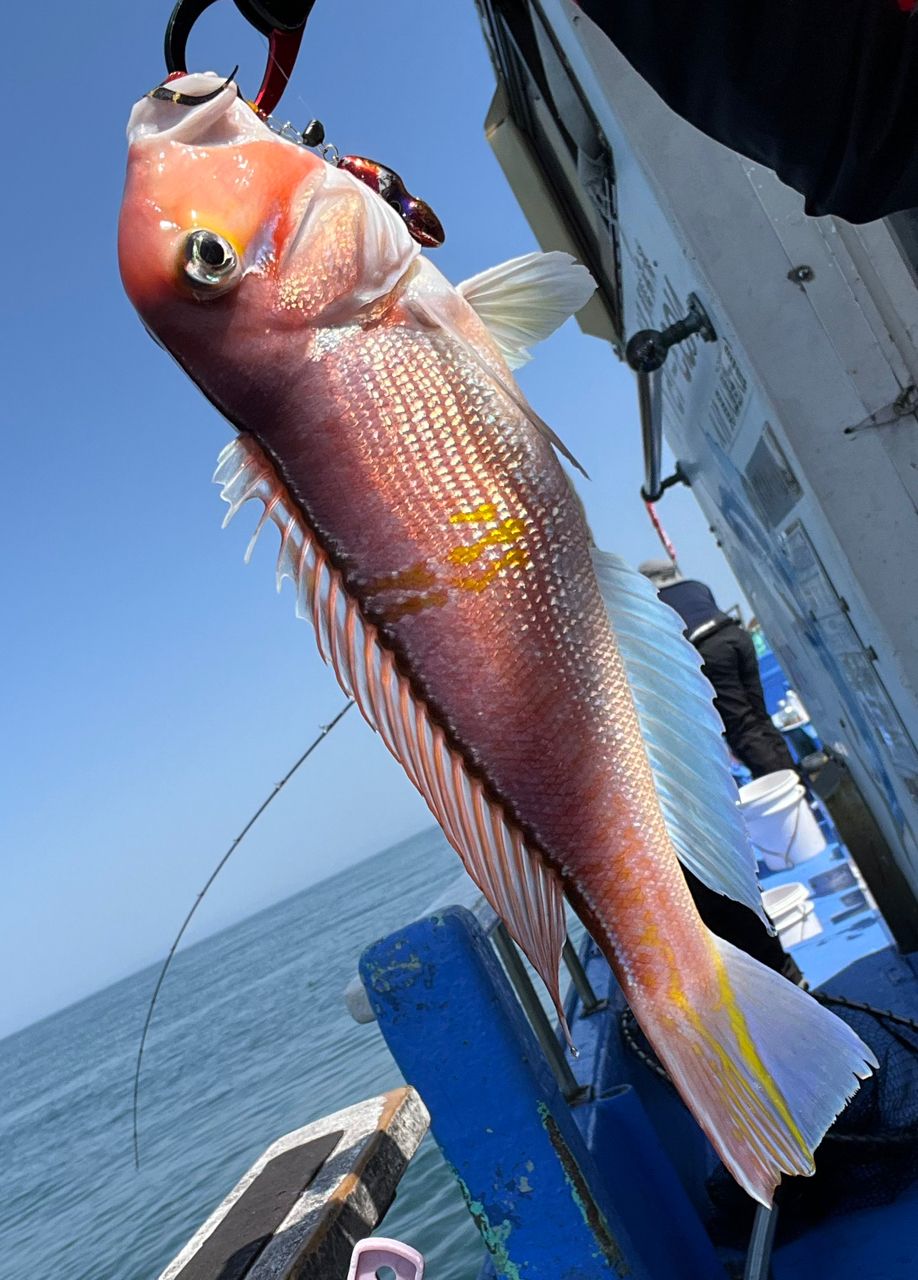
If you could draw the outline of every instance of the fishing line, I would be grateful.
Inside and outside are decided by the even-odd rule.
[[[332,164],[337,164],[339,156],[337,148],[330,144],[325,144],[325,127],[318,119],[312,118],[303,129],[298,128],[288,121],[281,124],[275,113],[279,106],[275,106],[274,111],[267,113],[260,110],[259,115],[271,130],[287,140],[319,151],[323,159]],[[270,42],[266,42],[267,48],[268,65],[276,67],[289,89],[292,76],[286,71],[273,51]],[[302,94],[297,92],[296,96],[301,104],[308,110],[308,106]]]
[[[288,74],[272,50],[270,41],[261,33],[259,33],[264,44],[269,62],[274,64],[289,88],[292,74]],[[297,96],[304,105],[306,105],[302,95],[298,93]]]
[[[273,64],[285,81],[285,85],[289,88],[292,78],[292,72],[288,73],[275,54],[272,49],[270,41],[262,35],[262,39],[266,47],[266,51],[269,64]],[[309,108],[301,92],[297,91],[296,96],[308,113]],[[276,105],[274,111],[278,109]]]
[[[142,1062],[147,1036],[160,990],[179,943],[203,898],[230,857],[254,824],[318,746],[332,731],[354,704],[354,700],[350,698],[336,716],[326,725],[260,805],[233,841],[210,875],[186,916],[172,944],[158,976],[151,998],[138,1049],[133,1085],[132,1124],[135,1171],[140,1169],[138,1118],[139,1088]]]

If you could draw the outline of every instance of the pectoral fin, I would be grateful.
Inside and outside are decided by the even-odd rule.
[[[559,251],[532,253],[515,258],[476,275],[458,285],[458,289],[488,327],[510,368],[514,369],[532,359],[528,347],[545,339],[587,302],[597,287],[589,272],[570,255]]]

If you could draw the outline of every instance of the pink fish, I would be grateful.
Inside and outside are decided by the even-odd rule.
[[[169,84],[182,100],[142,99],[130,117],[128,170],[118,248],[124,285],[145,325],[240,433],[221,455],[217,475],[232,514],[252,497],[281,532],[277,579],[293,579],[299,612],[314,623],[321,652],[426,800],[450,842],[558,1001],[565,895],[610,961],[636,1016],[692,1112],[739,1183],[767,1205],[782,1172],[811,1173],[815,1145],[876,1060],[852,1030],[798,988],[708,932],[695,910],[678,860],[713,888],[763,911],[708,684],[675,616],[623,561],[597,552],[549,430],[528,405],[510,373],[536,341],[587,301],[593,282],[566,254],[529,255],[453,288],[423,255],[397,212],[359,179],[271,132],[230,85],[208,73]]]

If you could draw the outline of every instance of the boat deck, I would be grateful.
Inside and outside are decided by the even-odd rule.
[[[824,852],[811,859],[780,872],[769,872],[760,868],[760,882],[764,891],[798,882],[805,886],[814,906],[810,927],[820,930],[789,948],[810,986],[818,988],[862,958],[893,947],[893,940],[878,909],[865,888],[857,870],[840,844],[833,841]]]

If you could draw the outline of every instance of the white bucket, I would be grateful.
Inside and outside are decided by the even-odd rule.
[[[822,925],[815,913],[814,904],[805,885],[799,881],[765,890],[762,895],[762,905],[777,931],[782,947],[788,949],[822,932]]]
[[[759,778],[739,789],[740,805],[753,845],[770,870],[780,871],[816,856],[827,848],[827,842],[806,800],[804,788],[794,770],[781,770]]]

